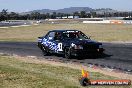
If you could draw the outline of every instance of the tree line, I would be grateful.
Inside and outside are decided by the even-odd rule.
[[[61,13],[57,13],[55,12],[51,13],[41,14],[38,12],[31,12],[30,14],[26,14],[20,15],[19,13],[13,12],[8,12],[8,11],[7,9],[3,9],[0,13],[0,21],[9,20],[33,20],[48,19],[56,19],[57,17],[61,18],[63,17],[74,16],[72,17],[78,16],[80,18],[88,18],[103,17],[130,17],[131,19],[132,15],[132,12],[112,12],[114,13],[110,12],[112,13],[108,12],[98,13],[96,11],[92,11],[87,13],[86,11],[82,11],[78,12],[77,11],[71,14]]]

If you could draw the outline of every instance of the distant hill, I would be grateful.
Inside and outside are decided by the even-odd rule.
[[[116,10],[114,10],[110,8],[99,8],[101,9],[97,9],[93,10],[97,13],[101,13],[100,14],[105,12],[106,13],[110,13],[119,12]]]
[[[29,14],[33,12],[38,12],[42,14],[49,13],[54,13],[52,12],[61,13],[66,13],[71,14],[77,11],[78,12],[82,11],[89,12],[93,11],[98,12],[113,12],[117,11],[109,8],[93,9],[89,7],[69,7],[71,8],[66,8],[55,10],[45,9],[39,10],[35,10],[27,12],[19,13],[22,14]]]
[[[93,9],[88,7],[69,7],[71,8],[67,8],[56,10],[57,14],[58,12],[65,13],[73,13],[77,11],[78,12],[83,11],[88,12],[93,11]]]

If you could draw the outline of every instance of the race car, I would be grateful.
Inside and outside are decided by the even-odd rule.
[[[73,56],[81,56],[93,54],[102,54],[104,50],[102,46],[102,43],[97,42],[90,39],[91,38],[87,36],[82,32],[78,30],[51,30],[53,31],[49,31],[45,36],[39,37],[38,38],[38,46],[42,51],[44,55],[44,56],[55,53],[58,54],[63,54],[65,58],[69,59]]]

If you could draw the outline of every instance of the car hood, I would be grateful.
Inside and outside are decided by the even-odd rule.
[[[71,45],[73,43],[79,45],[89,44],[92,45],[90,44],[102,45],[102,43],[95,41],[94,41],[90,39],[84,39],[86,40],[82,39],[76,39],[72,40],[68,40],[69,43],[70,41]]]

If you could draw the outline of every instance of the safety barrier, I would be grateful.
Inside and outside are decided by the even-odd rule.
[[[120,20],[111,20],[110,23],[113,24],[124,24],[124,22]]]
[[[101,21],[83,21],[83,23],[89,23],[102,24],[132,24],[132,21],[122,20],[105,20]]]

